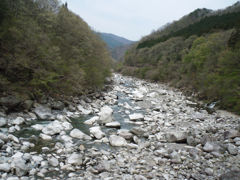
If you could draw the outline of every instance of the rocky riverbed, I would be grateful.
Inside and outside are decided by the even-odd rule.
[[[185,96],[180,92],[161,84],[157,84],[115,74],[113,78],[113,84],[110,91],[95,95],[91,98],[74,98],[73,103],[53,102],[49,99],[43,104],[33,103],[26,112],[6,114],[3,109],[0,114],[0,178],[4,180],[53,179],[102,179],[106,180],[115,179],[137,180],[154,179],[170,180],[175,179],[179,180],[186,179],[205,180],[203,179],[240,180],[240,117],[227,112],[216,110],[209,115],[208,111],[190,98]]]

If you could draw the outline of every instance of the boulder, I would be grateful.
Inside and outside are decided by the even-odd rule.
[[[70,132],[70,136],[74,138],[86,140],[90,140],[93,139],[89,136],[85,134],[81,131],[78,129],[74,129]]]
[[[63,102],[59,101],[56,101],[52,103],[52,109],[57,110],[63,110],[65,106]]]
[[[235,171],[237,170],[233,171],[229,171],[229,172],[224,174],[220,176],[219,180],[239,180],[240,178],[240,171]]]
[[[233,138],[231,139],[238,137],[240,137],[240,132],[236,130],[232,129],[233,130],[225,131],[224,133],[224,137],[227,139]]]
[[[64,128],[60,122],[56,120],[57,121],[52,122],[42,129],[42,131],[44,134],[51,135],[59,134]]]
[[[132,133],[138,136],[144,136],[142,135],[146,132],[143,128],[139,127],[134,127],[129,131]]]
[[[5,142],[9,141],[8,140],[8,136],[0,132],[0,140],[4,141]]]
[[[105,106],[101,108],[99,115],[100,116],[99,121],[100,124],[105,124],[113,121],[112,116],[113,111],[109,106]]]
[[[7,125],[7,121],[6,118],[2,117],[0,117],[0,127],[2,127],[6,125]]]
[[[50,141],[51,139],[52,141],[52,137],[42,133],[38,136],[44,140]]]
[[[11,170],[11,166],[7,163],[2,163],[4,164],[0,164],[0,171],[7,172],[9,172]]]
[[[0,139],[0,150],[1,148],[5,143],[4,141]]]
[[[110,144],[113,146],[119,147],[122,146],[126,146],[127,145],[127,141],[122,137],[121,136],[111,135],[109,139]]]
[[[7,107],[9,109],[14,109],[18,108],[19,104],[20,106],[21,100],[14,96],[7,96],[5,97],[0,98],[0,105]]]
[[[31,168],[22,157],[22,154],[20,153],[16,153],[12,158],[11,168],[12,167],[14,169],[17,176],[23,176],[27,174],[30,170]]]
[[[143,114],[139,113],[136,113],[129,115],[130,120],[132,121],[143,120],[144,118]]]
[[[68,122],[64,122],[63,121],[62,126],[64,129],[65,130],[71,130],[73,128],[72,124],[71,124]]]
[[[205,152],[220,152],[221,150],[221,148],[217,143],[213,142],[207,141],[204,146],[203,149]]]
[[[119,122],[115,121],[114,122],[106,123],[105,126],[111,128],[120,128],[121,124]]]
[[[92,135],[96,138],[98,139],[102,139],[105,135],[101,130],[102,129],[98,126],[96,127],[91,127],[89,130]]]
[[[99,118],[98,116],[95,116],[91,118],[90,119],[85,121],[84,124],[91,125],[93,125],[97,120],[98,122]]]
[[[45,127],[43,125],[39,124],[34,124],[36,125],[32,125],[31,127],[36,130],[39,131],[40,131]]]
[[[230,143],[227,147],[228,151],[231,155],[237,155],[238,153],[238,149],[235,145],[231,144]]]
[[[51,165],[55,167],[59,165],[59,163],[58,159],[54,158],[56,157],[51,157],[48,161],[50,165]]]
[[[14,141],[14,142],[19,143],[19,139],[15,136],[11,134],[9,134],[8,137],[8,139]]]
[[[74,153],[72,154],[68,157],[67,162],[68,164],[75,165],[77,166],[82,165],[83,161],[83,158],[81,154]]]
[[[32,100],[25,100],[22,105],[22,107],[26,110],[30,110],[32,108],[33,102]]]
[[[118,131],[118,135],[128,140],[132,139],[133,137],[133,135],[129,130],[125,129],[121,129],[119,130]]]
[[[25,120],[23,120],[25,119],[21,117],[17,117],[16,119],[12,121],[12,124],[17,125],[23,124]]]
[[[92,113],[92,111],[90,110],[85,109],[80,105],[77,106],[77,107],[79,111],[85,115],[88,115]]]
[[[37,116],[39,119],[44,120],[48,119],[52,117],[51,110],[49,107],[41,105],[38,105],[34,110],[34,112]]]
[[[186,143],[187,139],[187,134],[186,132],[178,131],[172,131],[174,132],[170,132],[165,135],[167,142],[174,143],[172,142],[179,143]]]

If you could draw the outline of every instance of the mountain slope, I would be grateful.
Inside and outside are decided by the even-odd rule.
[[[133,45],[134,41],[131,41],[127,39],[113,34],[107,33],[97,33],[106,44],[113,58],[114,59],[120,61],[118,60],[123,60],[123,57],[127,49],[129,49],[132,43]]]
[[[52,0],[45,1],[39,0],[19,0],[15,2],[12,0],[1,0],[0,7],[0,17],[2,17],[0,27],[0,95],[7,94],[18,94],[21,96],[37,97],[45,94],[57,95],[72,95],[84,93],[91,89],[99,88],[103,85],[105,77],[110,75],[110,57],[102,41],[80,17],[68,10],[66,6],[58,3],[58,1]]]
[[[240,3],[237,3],[223,10],[215,11],[204,9],[198,9],[182,18],[178,21],[173,22],[164,28],[145,37],[131,47],[127,52],[125,56],[124,66],[122,69],[122,73],[152,80],[167,82],[173,85],[187,90],[193,92],[197,92],[199,98],[209,101],[218,101],[221,108],[239,113],[240,105],[240,70],[240,32]]]

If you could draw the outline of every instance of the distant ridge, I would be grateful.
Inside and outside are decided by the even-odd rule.
[[[120,61],[118,60],[123,60],[123,57],[127,49],[129,49],[132,44],[135,43],[135,42],[119,36],[109,33],[103,33],[97,32],[97,33],[106,44],[111,54],[114,59]]]

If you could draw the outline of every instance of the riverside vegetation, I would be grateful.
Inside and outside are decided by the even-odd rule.
[[[215,11],[204,9],[199,9],[168,25],[144,38],[137,43],[126,53],[124,63],[118,66],[118,70],[124,74],[136,76],[140,78],[150,79],[156,81],[167,82],[177,87],[184,88],[198,93],[198,97],[209,102],[214,101],[218,102],[219,107],[225,109],[238,113],[240,113],[240,47],[240,4],[238,3],[223,10]]]
[[[2,97],[5,93],[14,95],[15,97],[28,98],[38,98],[44,95],[56,96],[60,94],[69,96],[86,93],[87,91],[94,90],[101,87],[104,83],[105,78],[110,75],[110,69],[111,59],[107,51],[104,43],[100,39],[80,17],[68,10],[67,5],[61,5],[58,0],[1,0],[0,5],[0,92]]]

